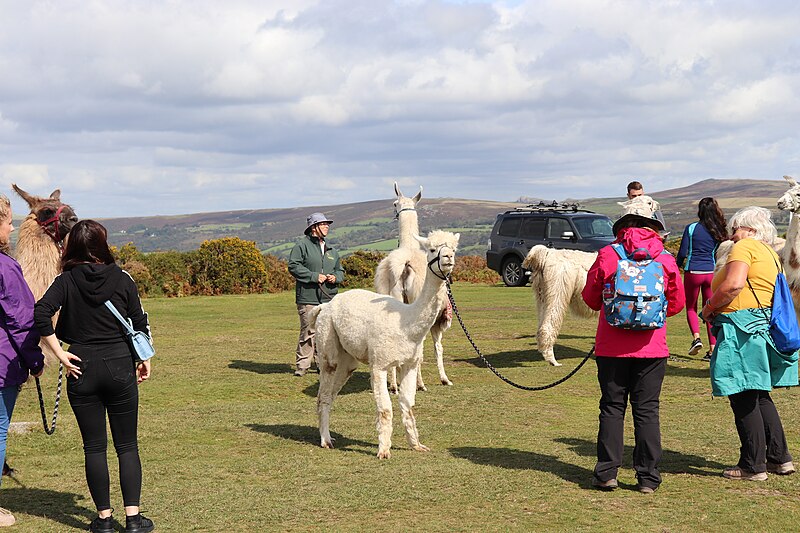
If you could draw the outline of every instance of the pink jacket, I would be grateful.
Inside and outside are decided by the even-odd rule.
[[[666,326],[656,330],[626,330],[609,325],[602,313],[602,291],[605,283],[613,283],[619,257],[611,246],[606,246],[599,251],[598,256],[588,273],[586,286],[582,292],[583,299],[591,309],[601,311],[596,335],[595,356],[618,357],[655,358],[669,357],[669,352],[666,341]],[[646,248],[652,257],[663,265],[665,276],[665,293],[667,300],[667,316],[672,316],[680,312],[685,306],[685,298],[682,280],[674,257],[670,254],[662,254],[663,244],[659,235],[649,229],[632,227],[624,229],[618,234],[617,244],[621,242],[628,254],[638,248]]]

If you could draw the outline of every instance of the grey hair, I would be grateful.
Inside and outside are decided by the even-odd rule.
[[[772,246],[777,236],[777,231],[771,219],[771,214],[769,210],[758,206],[749,206],[741,209],[734,214],[728,221],[728,230],[732,236],[734,227],[745,227],[752,228],[755,232],[754,238],[762,241]]]

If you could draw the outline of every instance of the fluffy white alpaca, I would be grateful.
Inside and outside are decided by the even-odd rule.
[[[586,283],[587,273],[597,257],[597,253],[572,250],[553,249],[542,245],[535,245],[530,251],[523,262],[523,267],[531,271],[530,280],[533,294],[537,307],[538,326],[536,335],[538,348],[544,359],[554,366],[562,366],[555,358],[553,348],[558,336],[566,313],[568,309],[580,317],[587,317],[597,316],[597,312],[590,309],[583,301],[581,293]]]
[[[440,231],[434,231],[425,239],[417,237],[426,250],[430,274],[426,276],[421,293],[413,303],[406,304],[394,298],[359,289],[344,292],[329,302],[316,307],[311,311],[311,322],[316,331],[316,344],[320,362],[320,384],[317,401],[321,447],[333,448],[329,427],[331,406],[336,396],[360,362],[369,364],[374,398],[377,404],[378,458],[390,458],[393,411],[387,384],[387,370],[396,367],[400,370],[399,400],[406,437],[410,446],[417,451],[429,451],[420,442],[413,409],[415,402],[415,372],[422,357],[423,340],[439,315],[445,295],[441,290],[446,276],[451,273],[455,263],[455,251],[446,244],[454,239],[454,235]]]
[[[374,282],[376,292],[389,295],[406,303],[413,303],[420,293],[426,276],[426,256],[414,236],[419,234],[418,220],[416,206],[421,198],[422,190],[412,198],[405,197],[395,181],[394,188],[397,199],[393,202],[399,225],[399,248],[389,253],[377,266]],[[444,332],[450,328],[452,323],[452,316],[448,311],[448,303],[445,297],[445,305],[430,331],[433,341],[440,381],[444,385],[452,385],[444,369],[442,339]],[[398,391],[396,369],[392,369],[389,374],[390,384],[389,388],[393,393]],[[420,364],[416,372],[417,389],[423,391],[427,390],[423,380]],[[456,252],[457,239],[448,245]]]

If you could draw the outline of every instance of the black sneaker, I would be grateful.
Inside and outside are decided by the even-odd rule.
[[[693,340],[693,341],[688,352],[689,355],[695,355],[702,349],[703,345],[702,341],[698,338],[697,338]]]
[[[711,361],[712,353],[711,351],[708,351],[702,358],[703,361],[709,362]]]
[[[98,515],[90,524],[89,532],[96,533],[114,533],[115,531],[113,520],[114,519],[110,516],[106,518],[100,518]]]
[[[132,516],[126,516],[126,524],[125,533],[148,533],[154,530],[154,525],[153,521],[140,514]]]

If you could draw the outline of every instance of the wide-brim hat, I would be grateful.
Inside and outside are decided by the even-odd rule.
[[[327,223],[332,225],[333,221],[327,218],[323,213],[319,212],[315,212],[307,217],[307,226],[304,232],[306,234],[308,234],[312,228],[314,226],[320,223]]]
[[[629,227],[646,227],[652,229],[657,232],[662,233],[665,231],[663,224],[658,220],[654,218],[632,213],[624,215],[614,223],[612,231],[615,236],[617,235],[620,230]]]

